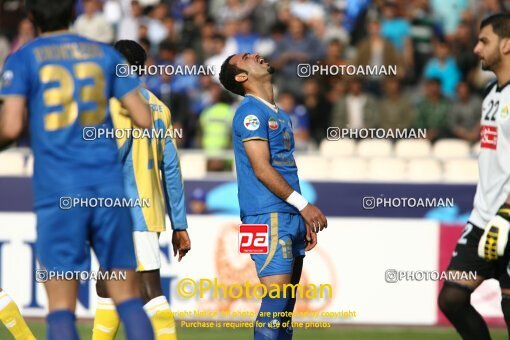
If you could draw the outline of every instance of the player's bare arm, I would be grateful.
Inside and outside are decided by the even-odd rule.
[[[269,149],[267,141],[261,140],[250,140],[243,143],[256,177],[272,192],[283,200],[287,200],[294,191],[281,175],[271,166],[270,161]],[[305,222],[307,233],[306,239],[308,243],[306,249],[307,251],[313,249],[317,243],[316,232],[322,230],[327,227],[327,220],[323,213],[316,207],[309,202],[300,212]]]
[[[130,92],[124,96],[121,100],[122,106],[128,110],[133,121],[138,127],[143,128],[150,128],[152,124],[151,116],[148,105],[144,103],[139,94],[137,90]]]
[[[9,96],[4,99],[0,112],[0,147],[9,144],[19,137],[23,129],[24,121],[24,117],[26,113],[25,107],[26,101],[25,97],[21,96]]]

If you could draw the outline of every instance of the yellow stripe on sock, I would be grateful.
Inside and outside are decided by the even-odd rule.
[[[169,302],[165,301],[157,305],[149,307],[146,307],[148,308],[146,309],[151,311],[158,308],[159,307],[169,304],[167,303]],[[166,309],[170,310],[170,308],[165,308],[160,310],[168,310]]]

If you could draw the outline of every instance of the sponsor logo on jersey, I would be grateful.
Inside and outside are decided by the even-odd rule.
[[[510,114],[509,105],[507,104],[505,104],[502,109],[500,113],[500,118],[504,120],[509,118]]]
[[[239,232],[239,253],[262,254],[267,254],[269,250],[269,226],[266,224],[241,224]]]
[[[496,150],[497,146],[497,127],[493,126],[483,125],[481,128],[481,148],[486,148]]]
[[[278,122],[272,117],[271,116],[268,122],[268,125],[271,130],[277,130],[279,126]]]
[[[289,151],[291,148],[291,144],[290,135],[286,130],[283,134],[284,146],[285,149]]]
[[[244,120],[244,124],[245,128],[251,131],[257,130],[260,126],[260,122],[258,118],[254,115],[247,115]]]
[[[5,70],[7,71],[4,71],[0,79],[0,88],[5,86],[5,87],[10,85],[12,80],[14,76],[13,71],[9,70]]]

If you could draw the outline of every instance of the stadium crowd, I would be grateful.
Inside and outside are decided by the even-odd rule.
[[[499,0],[393,0],[326,0],[322,1],[300,0],[285,1],[265,0],[81,0],[77,2],[76,19],[71,29],[82,35],[108,43],[121,39],[132,39],[141,43],[148,52],[150,65],[213,65],[217,75],[162,75],[146,76],[145,85],[171,108],[175,128],[182,128],[184,136],[178,143],[185,148],[202,148],[212,152],[230,148],[231,121],[238,98],[233,98],[223,90],[217,79],[220,65],[227,56],[239,52],[257,52],[275,68],[274,80],[280,90],[277,96],[278,105],[292,117],[297,149],[312,149],[326,137],[327,128],[331,126],[358,128],[426,128],[431,141],[443,138],[458,138],[471,142],[478,141],[481,98],[485,85],[493,78],[492,73],[481,71],[478,59],[473,53],[478,25],[485,16],[510,9],[510,2]],[[9,13],[22,13],[22,1],[10,1],[10,6],[3,6],[1,16],[0,65],[9,54],[35,37],[34,27],[29,20]],[[321,75],[309,77],[298,77],[298,65],[303,63],[325,65],[397,65],[397,76],[355,76]]]

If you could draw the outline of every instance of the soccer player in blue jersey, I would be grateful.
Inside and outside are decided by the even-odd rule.
[[[142,297],[145,303],[145,308],[151,319],[157,340],[177,340],[174,319],[168,301],[162,291],[160,275],[161,260],[158,236],[160,232],[165,231],[165,202],[173,230],[172,239],[174,255],[179,255],[179,262],[190,249],[190,241],[187,231],[187,225],[184,190],[176,144],[171,134],[172,127],[170,110],[156,96],[143,87],[140,92],[149,105],[153,122],[152,130],[161,134],[152,138],[121,138],[117,140],[123,165],[126,190],[128,197],[132,199],[150,199],[150,207],[131,207],[133,223],[135,250],[141,286]],[[99,298],[95,316],[92,340],[114,340],[119,324],[119,319],[105,286],[105,281],[98,281],[96,287]],[[120,40],[113,46],[125,57],[129,64],[139,67],[145,65],[147,56],[142,46],[131,40]],[[117,99],[110,99],[111,114],[115,128],[124,130],[133,128],[133,123]]]
[[[300,279],[305,251],[311,250],[317,243],[317,232],[327,227],[327,220],[323,213],[301,196],[296,164],[293,156],[294,141],[291,123],[288,115],[277,107],[274,100],[272,80],[273,68],[257,54],[242,53],[228,57],[221,67],[220,80],[225,88],[235,94],[245,97],[236,111],[233,121],[233,140],[238,182],[238,194],[241,211],[241,219],[244,224],[266,224],[270,226],[268,254],[255,254],[251,256],[255,263],[260,282],[270,288],[278,285],[283,289],[284,284],[298,284]],[[264,327],[255,327],[254,336],[255,340],[278,339],[292,339],[291,319],[284,317],[273,317],[273,312],[292,312],[296,301],[290,294],[281,293],[279,298],[264,297],[257,320]]]
[[[90,269],[90,247],[94,250],[102,268],[114,272],[125,269],[127,280],[108,281],[108,289],[125,328],[128,339],[154,339],[152,326],[144,310],[135,271],[136,265],[129,207],[103,207],[69,206],[70,199],[77,198],[81,201],[93,198],[117,200],[125,197],[122,170],[115,139],[84,140],[84,130],[96,127],[112,128],[107,101],[112,97],[119,98],[139,128],[151,127],[150,111],[138,94],[139,80],[135,77],[116,77],[116,65],[125,63],[122,57],[110,46],[89,40],[66,31],[72,19],[74,0],[33,0],[27,2],[29,15],[42,35],[7,58],[4,66],[0,94],[5,98],[0,117],[0,146],[19,137],[27,118],[31,139],[31,145],[34,155],[34,191],[37,232],[36,251],[40,266],[48,271],[86,271]],[[54,278],[45,282],[49,307],[47,339],[78,339],[74,316],[79,280],[58,280]]]

